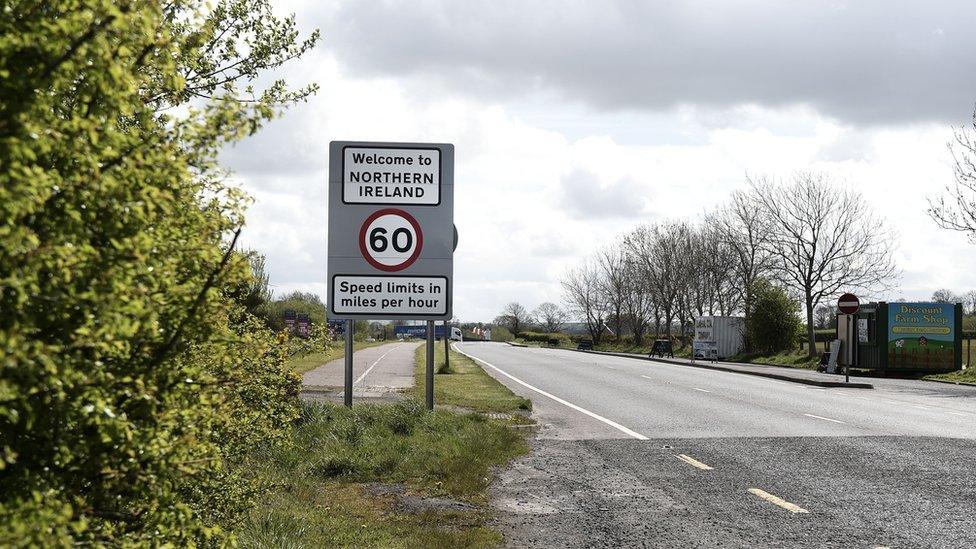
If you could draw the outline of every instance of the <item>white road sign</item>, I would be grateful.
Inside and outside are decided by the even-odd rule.
[[[332,294],[333,302],[332,309],[337,314],[372,314],[381,310],[383,315],[413,316],[447,315],[449,290],[447,277],[362,276],[338,275],[333,278],[334,289]]]
[[[452,314],[453,256],[456,240],[453,215],[453,144],[410,143],[331,142],[330,149],[328,231],[328,315],[335,319],[396,319],[441,320],[450,319]]]
[[[418,258],[423,246],[423,234],[419,224],[414,217],[401,209],[387,208],[376,211],[367,218],[362,225],[359,236],[360,249],[364,258],[374,267],[385,272],[393,272],[400,271],[410,266]]]
[[[348,204],[402,204],[435,205],[440,204],[441,155],[438,149],[345,146],[342,153],[343,201]]]

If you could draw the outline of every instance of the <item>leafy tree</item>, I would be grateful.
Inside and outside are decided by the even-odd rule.
[[[267,0],[223,0],[210,10],[205,3],[180,0],[164,3],[133,0],[24,0],[4,4],[0,18],[0,311],[0,434],[0,546],[222,544],[258,488],[241,475],[244,452],[270,439],[295,415],[296,378],[284,371],[281,341],[242,314],[229,293],[249,281],[247,261],[233,253],[247,198],[224,182],[215,157],[221,146],[254,132],[283,105],[305,98],[312,88],[290,90],[281,81],[257,91],[252,82],[261,73],[305,52],[318,36],[299,42],[293,20],[275,17]]]
[[[749,291],[753,303],[749,305],[750,315],[746,320],[746,335],[747,345],[750,351],[765,354],[772,354],[788,350],[793,347],[802,329],[800,318],[800,306],[781,288],[761,278],[754,281]]]
[[[291,310],[300,313],[308,314],[311,324],[326,324],[326,307],[318,295],[310,292],[295,291],[273,302],[272,307],[274,317],[270,325],[276,329],[282,329],[284,324],[282,319],[285,311]]]

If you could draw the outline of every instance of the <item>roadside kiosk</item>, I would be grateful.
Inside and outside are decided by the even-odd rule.
[[[962,359],[962,304],[924,302],[874,302],[862,305],[857,313],[848,315],[842,314],[838,315],[837,331],[838,339],[848,340],[847,334],[853,334],[854,354],[852,367],[882,372],[915,373],[943,373],[961,369]],[[853,330],[848,330],[848,322],[853,323]]]

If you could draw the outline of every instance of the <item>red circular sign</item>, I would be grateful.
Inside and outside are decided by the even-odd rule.
[[[363,222],[359,234],[359,246],[363,257],[370,265],[384,272],[396,272],[405,269],[414,263],[421,253],[423,242],[423,235],[419,224],[413,216],[402,210],[394,208],[386,208],[374,212]]]
[[[858,312],[860,303],[858,298],[854,294],[846,293],[840,297],[838,301],[838,307],[841,312],[845,314],[853,314]]]

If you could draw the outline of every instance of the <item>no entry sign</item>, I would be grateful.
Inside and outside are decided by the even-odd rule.
[[[339,319],[386,319],[405,318],[425,320],[450,319],[452,312],[453,251],[455,240],[453,220],[453,144],[435,144],[351,142],[331,142],[330,147],[328,265],[329,317]]]
[[[848,314],[853,314],[858,312],[860,303],[858,298],[853,294],[849,293],[845,293],[838,299],[838,307],[841,313]]]

